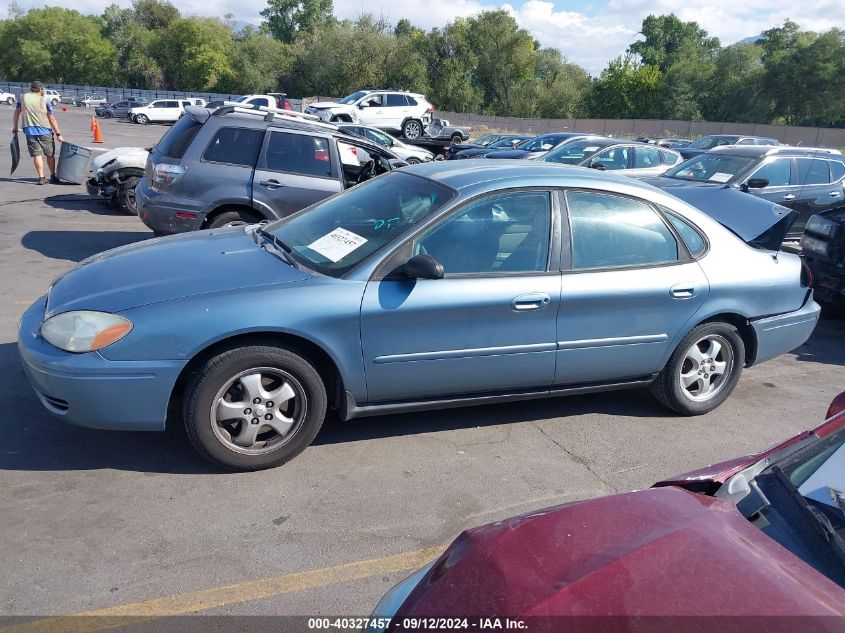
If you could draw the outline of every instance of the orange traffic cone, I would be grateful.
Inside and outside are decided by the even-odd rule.
[[[93,118],[93,143],[103,143],[103,140],[99,123]]]

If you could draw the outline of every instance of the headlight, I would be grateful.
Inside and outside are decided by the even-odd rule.
[[[829,244],[823,240],[810,236],[805,234],[801,239],[800,244],[802,251],[824,256],[829,255]]]
[[[133,326],[131,322],[123,317],[108,313],[93,311],[70,311],[51,317],[42,324],[41,333],[45,340],[56,347],[69,352],[80,353],[98,350],[114,343],[122,338],[130,332]]]
[[[837,224],[829,219],[817,215],[813,215],[808,221],[805,230],[810,232],[830,238],[834,238],[837,228]]]

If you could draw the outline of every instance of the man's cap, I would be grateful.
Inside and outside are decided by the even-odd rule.
[[[31,89],[34,90],[40,90],[44,88],[42,82],[38,81],[33,81],[31,84]]]

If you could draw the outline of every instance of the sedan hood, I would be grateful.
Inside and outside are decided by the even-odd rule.
[[[397,617],[432,616],[464,617],[601,616],[707,615],[829,615],[845,613],[845,592],[753,526],[730,503],[675,488],[659,488],[559,506],[464,532],[435,563],[398,610]]]
[[[325,102],[318,102],[309,104],[309,108],[310,107],[317,109],[323,109],[339,107],[345,107],[343,103],[327,101]]]
[[[703,212],[733,232],[749,244],[770,250],[778,251],[792,224],[800,217],[798,212],[728,186],[714,183],[705,183],[665,177],[642,178],[642,181],[664,190]]]
[[[118,312],[140,306],[184,297],[243,288],[300,281],[311,276],[296,269],[279,257],[257,245],[241,226],[215,231],[205,231],[139,242],[101,253],[84,261],[54,282],[48,297],[46,318],[62,312],[79,309]]]
[[[116,159],[120,162],[120,166],[136,166],[142,168],[144,167],[149,152],[145,148],[139,147],[120,147],[106,152],[94,158],[91,162],[91,171],[95,173],[109,161]]]

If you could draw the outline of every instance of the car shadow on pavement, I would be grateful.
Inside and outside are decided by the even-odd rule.
[[[845,320],[838,318],[826,318],[820,320],[814,332],[809,340],[794,351],[797,360],[837,366],[845,366]]]
[[[175,421],[168,424],[165,432],[128,432],[87,429],[66,424],[46,411],[27,382],[15,343],[0,344],[0,397],[16,403],[15,407],[0,417],[0,432],[4,438],[0,450],[0,470],[25,471],[63,471],[109,469],[139,472],[185,474],[219,473],[223,471],[202,459],[192,448],[182,425]]]
[[[44,202],[46,205],[60,210],[81,212],[88,212],[97,215],[102,215],[127,216],[125,212],[111,205],[103,198],[94,197],[86,194],[63,194],[45,197]]]
[[[36,251],[48,258],[78,262],[95,254],[117,247],[152,238],[152,234],[145,232],[123,231],[45,231],[31,231],[22,236],[21,243],[25,248]]]
[[[648,418],[672,417],[676,415],[662,406],[654,399],[649,390],[639,388],[608,393],[566,396],[493,405],[476,406],[364,418],[343,422],[333,416],[328,419],[315,439],[314,445],[332,444],[445,431],[529,422],[591,414],[601,414]]]

